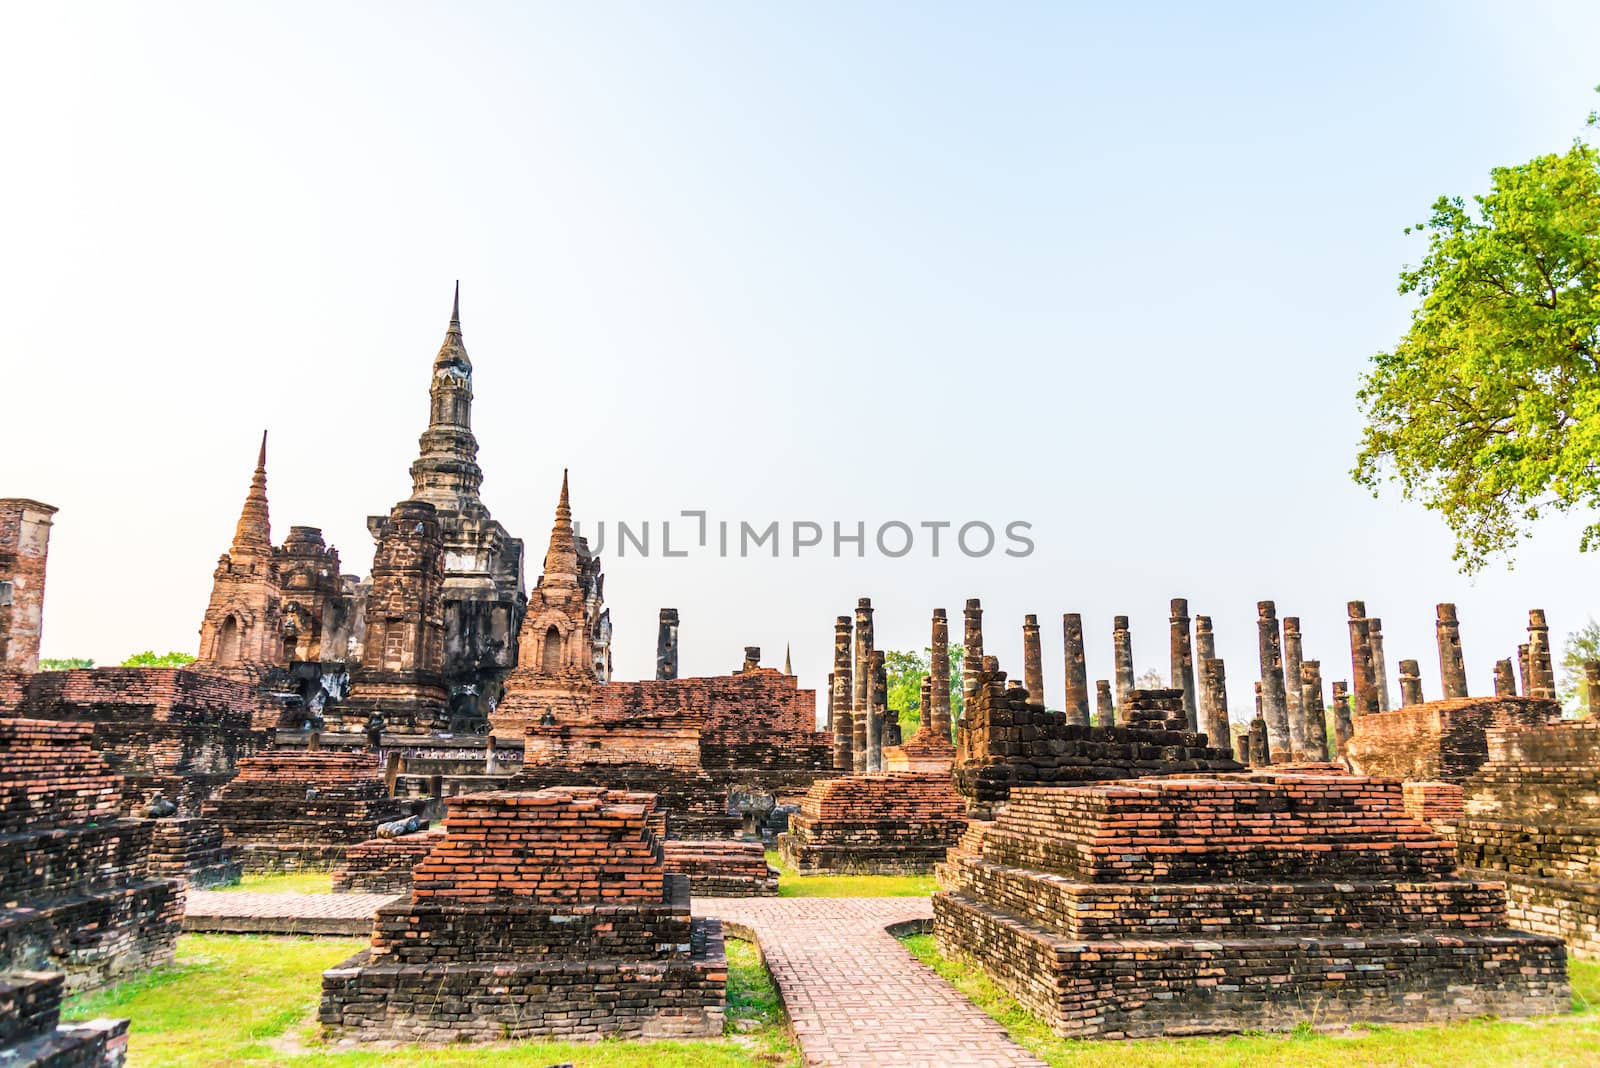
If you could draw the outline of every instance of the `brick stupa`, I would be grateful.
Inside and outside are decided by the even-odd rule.
[[[1426,825],[1405,815],[1400,783],[1339,775],[1272,771],[1229,777],[1128,781],[1086,787],[1017,789],[973,852],[957,853],[939,872],[944,891],[934,897],[935,929],[942,952],[974,962],[1064,1038],[1133,1038],[1349,1024],[1435,1022],[1484,1015],[1521,1017],[1565,1011],[1571,1003],[1561,940],[1509,929],[1502,886],[1458,878],[1451,846]]]
[[[0,718],[0,971],[64,971],[68,990],[95,988],[173,961],[184,905],[182,884],[153,874],[151,860],[151,822],[119,816],[122,781],[91,746],[92,725]]]
[[[722,1032],[727,971],[720,921],[691,918],[688,878],[666,872],[651,805],[632,795],[577,788],[526,793],[492,792],[452,798],[445,837],[417,868],[410,896],[377,912],[371,948],[325,973],[320,1018],[331,1037],[416,1041],[492,1041],[540,1036],[568,1039],[701,1037]]]
[[[784,863],[800,874],[915,874],[930,871],[960,837],[967,825],[965,801],[952,786],[947,772],[890,772],[848,776],[816,782],[801,801],[799,812],[790,815],[788,832],[779,836],[779,850]]]

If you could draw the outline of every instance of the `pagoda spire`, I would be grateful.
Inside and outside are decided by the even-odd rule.
[[[791,651],[790,644],[786,642],[785,656],[783,672],[786,675],[793,675],[791,663]]]
[[[266,491],[266,455],[267,433],[264,429],[257,463],[237,525],[229,555],[270,555],[271,549],[270,521]]]
[[[578,557],[571,515],[567,469],[563,470],[563,479],[555,519],[545,560],[541,586],[576,586],[578,578]]]
[[[436,368],[442,365],[454,365],[470,372],[471,366],[463,341],[459,307],[459,280],[456,280],[452,311],[446,335],[435,361]]]

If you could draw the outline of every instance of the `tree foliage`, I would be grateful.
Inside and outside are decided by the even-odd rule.
[[[130,655],[124,659],[119,666],[130,667],[182,667],[194,661],[196,657],[187,653],[172,651],[158,655],[152,649]]]
[[[1579,139],[1569,150],[1491,171],[1491,190],[1469,206],[1461,197],[1440,197],[1427,221],[1412,228],[1428,237],[1422,264],[1401,270],[1399,292],[1420,297],[1409,328],[1391,352],[1377,353],[1357,395],[1367,423],[1353,477],[1376,494],[1383,481],[1398,481],[1403,494],[1441,515],[1456,538],[1455,557],[1465,571],[1479,570],[1493,556],[1509,552],[1542,515],[1600,510],[1600,151]],[[1587,524],[1579,545],[1584,551],[1600,547],[1599,520]]]
[[[41,658],[38,662],[40,671],[59,671],[94,668],[96,662],[91,658]]]
[[[926,647],[920,652],[890,650],[885,652],[885,666],[888,677],[888,707],[898,713],[903,738],[909,738],[921,723],[921,680],[929,674],[932,657],[932,647]],[[951,702],[952,732],[963,708],[960,679],[964,649],[958,645],[948,649]]]
[[[1585,626],[1569,634],[1564,644],[1560,664],[1562,674],[1559,695],[1564,709],[1572,715],[1594,714],[1597,710],[1587,710],[1586,705],[1587,700],[1585,662],[1592,660],[1600,660],[1600,625],[1592,616]]]

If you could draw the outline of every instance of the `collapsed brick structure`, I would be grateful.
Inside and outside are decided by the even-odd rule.
[[[163,877],[177,879],[194,888],[207,888],[235,884],[241,880],[243,868],[236,849],[225,844],[225,831],[216,820],[199,817],[152,818],[151,866],[154,873]]]
[[[1538,726],[1511,726],[1487,731],[1488,759],[1463,786],[1462,812],[1455,825],[1459,863],[1474,877],[1505,881],[1511,918],[1519,927],[1564,938],[1574,952],[1587,956],[1600,955],[1600,722],[1585,719]]]
[[[1206,735],[1188,731],[1182,690],[1129,690],[1125,711],[1119,709],[1119,726],[1107,727],[1068,724],[1064,713],[1047,710],[1018,685],[1009,686],[994,657],[985,657],[957,731],[954,783],[977,818],[984,818],[1016,788],[1037,785],[1058,785],[1156,775],[1236,770],[1240,767],[1227,749],[1209,747]]]
[[[1132,1038],[1372,1022],[1439,1021],[1485,1014],[1516,1017],[1564,1011],[1569,1002],[1564,949],[1558,939],[1509,929],[1502,888],[1457,877],[1450,844],[1404,813],[1400,784],[1330,773],[1271,771],[1249,775],[1130,781],[1067,789],[1015,788],[993,826],[941,868],[934,924],[942,953],[973,961],[1062,1037]]]
[[[122,781],[91,746],[89,725],[22,719],[0,719],[0,887],[0,972],[49,970],[66,972],[69,991],[97,987],[173,961],[184,905],[182,884],[156,875],[151,868],[151,822],[121,817]]]
[[[839,777],[815,783],[801,802],[799,812],[790,816],[788,832],[779,836],[779,850],[784,863],[800,874],[908,874],[928,872],[958,840],[966,827],[966,802],[952,787],[948,772],[889,772]]]
[[[59,1024],[59,1016],[65,988],[64,977],[58,973],[15,971],[0,973],[0,1063],[25,1068],[42,1065],[51,1068],[120,1068],[125,1062],[129,1021],[101,1019],[81,1023]]]
[[[1403,706],[1389,711],[1355,715],[1351,722],[1353,732],[1342,752],[1360,774],[1413,781],[1439,780],[1459,783],[1475,773],[1488,756],[1487,732],[1492,728],[1542,725],[1560,717],[1559,703],[1552,699],[1508,696],[1463,697]]]
[[[333,893],[366,893],[401,894],[412,890],[414,869],[444,839],[444,828],[432,828],[422,832],[386,838],[374,838],[349,846],[346,850],[341,865],[333,871],[332,888]]]
[[[330,1035],[364,1040],[493,1041],[539,1036],[569,1039],[688,1037],[720,1034],[724,1017],[727,966],[719,920],[691,918],[688,878],[666,872],[647,804],[594,789],[467,795],[453,802],[445,837],[417,869],[409,897],[377,911],[371,947],[324,974],[320,1019]]]
[[[0,498],[0,672],[32,672],[37,670],[49,539],[55,507],[25,498]]]
[[[237,847],[244,870],[253,872],[337,866],[349,848],[376,836],[378,825],[419,812],[422,803],[390,798],[376,758],[369,753],[330,751],[274,751],[240,760],[238,776],[205,806],[204,814],[222,823],[228,845]]]

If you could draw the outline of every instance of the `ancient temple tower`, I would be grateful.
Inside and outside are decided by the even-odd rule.
[[[49,534],[56,508],[30,499],[0,498],[0,671],[33,672],[37,670]]]
[[[587,713],[594,684],[609,682],[611,622],[603,601],[603,578],[599,558],[591,553],[586,540],[574,533],[567,475],[565,471],[541,579],[530,592],[518,642],[518,665],[505,681],[505,696],[489,718],[496,737],[521,738],[530,723],[555,721]]]
[[[517,663],[517,632],[527,603],[523,572],[523,544],[493,519],[479,496],[483,473],[477,461],[478,445],[471,429],[472,365],[462,340],[458,283],[448,330],[433,363],[428,427],[419,439],[419,456],[409,468],[413,483],[411,498],[434,506],[444,545],[443,613],[445,638],[443,676],[450,692],[452,725],[465,731],[482,722],[499,698],[504,677]],[[388,517],[369,517],[368,528],[379,538]]]
[[[213,588],[201,626],[197,668],[256,681],[272,669],[287,666],[278,569],[271,540],[266,484],[266,435],[264,431],[257,464],[230,549],[220,557],[214,573]]]

